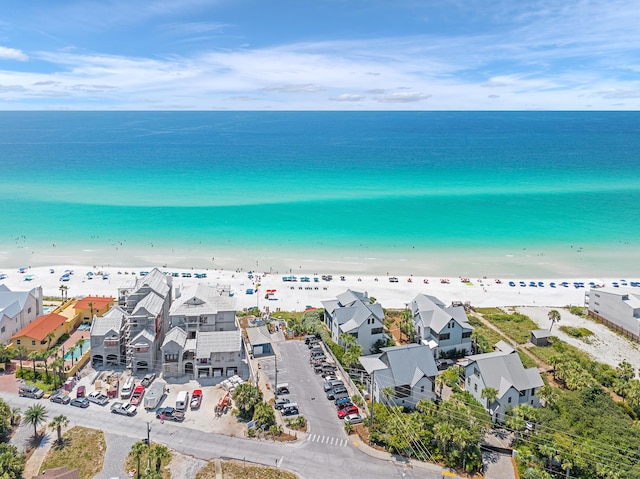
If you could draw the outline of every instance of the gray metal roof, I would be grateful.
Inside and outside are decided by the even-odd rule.
[[[100,337],[101,336],[105,336],[108,332],[112,330],[119,335],[123,324],[127,316],[127,312],[118,306],[114,306],[101,317],[97,316],[94,316],[90,330],[90,336]]]
[[[235,300],[226,295],[220,294],[219,290],[207,284],[199,284],[187,288],[183,291],[181,296],[173,302],[170,311],[171,316],[176,316],[213,315],[221,312],[236,311]]]
[[[134,337],[130,342],[131,345],[135,346],[140,343],[139,342],[139,340],[143,338],[147,340],[147,342],[143,342],[139,344],[148,344],[147,343],[151,345],[155,342],[155,337],[152,332],[151,332],[146,329],[144,329],[134,336]]]
[[[196,358],[209,358],[212,353],[235,352],[241,350],[242,338],[240,330],[236,330],[234,331],[224,331],[198,332],[196,339]]]
[[[410,307],[415,322],[420,324],[425,328],[429,328],[436,333],[440,333],[453,318],[463,329],[473,329],[469,323],[463,306],[449,307],[445,307],[444,303],[437,298],[433,296],[422,294],[418,294],[411,303]]]
[[[163,297],[167,296],[169,292],[171,284],[171,278],[167,276],[156,268],[153,268],[148,274],[136,280],[135,289],[136,291],[148,287]]]
[[[144,310],[152,316],[158,316],[162,312],[163,308],[164,299],[155,292],[151,292],[141,299],[137,304],[132,313],[133,315],[137,315],[141,314],[141,310]]]
[[[23,309],[28,297],[33,294],[33,290],[27,291],[11,291],[6,285],[2,284],[0,287],[0,316],[5,315],[12,318],[19,314]]]
[[[548,338],[552,336],[553,336],[553,332],[552,332],[547,329],[535,329],[537,330],[532,330],[531,332],[534,337],[538,339],[543,338]]]
[[[258,345],[267,344],[271,343],[270,334],[266,326],[260,326],[258,327],[252,327],[246,328],[246,330],[249,342],[252,346]]]
[[[499,391],[499,398],[503,396],[512,386],[519,391],[541,387],[544,384],[540,375],[536,368],[525,369],[517,352],[507,353],[498,351],[496,352],[471,356],[467,368],[469,368],[475,363],[487,387],[492,387]]]
[[[369,297],[364,293],[349,290],[337,296],[337,300],[323,301],[322,303],[325,308],[341,328],[342,332],[349,332],[358,329],[366,320],[372,316],[382,322],[384,318],[384,312],[380,303],[371,303]]]
[[[431,350],[428,346],[417,344],[406,345],[383,348],[381,354],[360,357],[360,362],[369,374],[376,370],[375,378],[381,387],[409,385],[413,386],[423,377],[434,378],[437,374],[437,367]]]
[[[178,327],[173,327],[166,335],[164,340],[162,346],[163,347],[172,341],[179,345],[183,350],[186,343],[187,338],[187,334],[182,328]]]

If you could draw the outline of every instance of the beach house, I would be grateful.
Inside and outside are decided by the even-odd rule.
[[[51,345],[55,345],[58,339],[67,332],[65,327],[66,317],[53,313],[40,316],[12,336],[11,341],[15,347],[24,346],[29,352],[34,351],[46,351]]]
[[[640,341],[640,293],[629,288],[594,288],[590,289],[588,296],[588,315],[621,333],[637,341]]]
[[[525,369],[516,350],[503,343],[501,350],[483,354],[467,356],[460,364],[464,368],[465,388],[476,399],[485,406],[494,421],[502,422],[507,411],[521,404],[527,404],[534,407],[540,407],[539,390],[544,384],[538,370],[534,368]],[[492,388],[496,394],[492,396],[487,388]]]
[[[172,299],[172,278],[155,268],[149,273],[118,289],[118,305],[111,308],[105,315],[107,319],[91,329],[92,363],[96,365],[107,362],[107,356],[118,357],[115,349],[121,346],[120,361],[135,374],[140,371],[145,372],[159,368],[158,357],[161,345],[169,324],[169,310]],[[116,325],[118,317],[122,320],[117,338],[111,333],[113,325]],[[96,350],[92,349],[96,342]]]
[[[468,322],[465,309],[461,306],[447,306],[436,297],[419,293],[409,305],[409,307],[415,328],[416,342],[429,345],[436,358],[451,356],[452,357],[461,357],[472,352],[472,336],[473,328]]]
[[[386,340],[387,336],[384,330],[384,313],[382,307],[379,303],[372,303],[366,292],[364,293],[348,290],[334,298],[334,300],[322,301],[324,309],[324,323],[331,333],[332,339],[338,343],[342,343],[340,336],[344,334],[349,334],[355,338],[365,354],[372,352],[377,341]]]
[[[106,296],[87,296],[80,299],[75,303],[74,307],[76,315],[74,319],[74,327],[78,326],[81,323],[89,324],[93,320],[94,316],[103,316],[115,303],[115,298]]]
[[[369,386],[370,395],[377,401],[393,405],[399,405],[412,410],[421,399],[433,400],[436,396],[435,391],[435,378],[437,374],[437,367],[431,350],[428,345],[414,344],[381,348],[381,354],[362,356],[358,359],[367,372],[365,380]]]
[[[12,336],[32,322],[38,317],[43,315],[43,292],[40,286],[27,291],[13,291],[4,284],[0,284],[0,344],[6,344],[11,340]]]
[[[125,344],[123,331],[123,327],[128,315],[126,311],[118,306],[114,306],[102,316],[95,316],[91,324],[90,333],[91,355],[91,363],[93,367],[112,366],[120,366],[124,364],[125,360]]]
[[[248,377],[248,366],[246,362],[246,354],[240,329],[236,320],[236,311],[235,302],[231,295],[230,287],[221,286],[197,285],[176,292],[177,297],[171,305],[169,316],[171,328],[165,337],[161,347],[162,357],[162,372],[165,377],[188,376],[195,378],[223,378],[237,374],[243,377]]]

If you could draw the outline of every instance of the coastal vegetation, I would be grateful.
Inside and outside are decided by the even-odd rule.
[[[242,461],[236,461],[230,460],[228,461],[221,461],[222,478],[227,479],[297,479],[298,476],[290,472],[277,468],[253,464]],[[215,461],[211,461],[196,474],[195,479],[214,479],[217,477],[215,469]]]
[[[66,466],[70,469],[80,469],[80,479],[88,479],[96,477],[103,468],[104,460],[104,455],[106,451],[106,443],[104,431],[77,426],[70,429],[62,435],[62,441],[51,448],[44,460],[40,469],[40,473],[48,469]],[[53,427],[57,429],[57,423]]]
[[[560,326],[559,329],[563,332],[570,336],[575,338],[584,340],[592,336],[593,336],[593,332],[586,328],[582,327],[564,326]]]
[[[12,408],[0,397],[0,477],[3,479],[21,479],[25,463],[25,459],[24,455],[20,454],[15,446],[7,443],[8,440],[14,428],[20,423],[21,417],[21,411],[17,408]]]
[[[500,312],[498,313],[493,312],[483,314],[484,319],[485,319],[498,328],[507,336],[519,344],[525,344],[530,338],[531,330],[539,329],[538,325],[526,315],[517,312],[509,313]]]
[[[171,450],[162,444],[154,443],[149,444],[145,441],[139,441],[133,444],[130,452],[125,461],[125,467],[127,471],[135,470],[140,472],[139,477],[142,479],[171,479],[171,474],[168,466],[171,462],[172,458]]]

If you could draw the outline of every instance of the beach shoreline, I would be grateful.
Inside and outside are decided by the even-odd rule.
[[[476,307],[547,306],[553,307],[582,306],[591,281],[608,286],[621,278],[567,277],[525,277],[517,278],[477,277],[438,277],[434,276],[338,274],[321,271],[318,275],[308,274],[296,275],[296,282],[283,281],[283,274],[243,270],[160,268],[164,272],[178,274],[173,279],[174,288],[183,289],[191,285],[204,284],[230,287],[233,292],[238,310],[256,307],[263,309],[268,307],[270,311],[302,311],[309,308],[322,308],[322,301],[333,299],[348,289],[363,292],[376,299],[383,307],[391,309],[402,309],[420,293],[432,295],[447,304],[454,302],[466,303]],[[8,275],[0,283],[6,285],[12,290],[27,290],[41,285],[45,297],[61,297],[60,286],[66,286],[68,297],[82,297],[92,295],[117,297],[118,289],[140,277],[142,273],[150,271],[154,266],[140,266],[127,268],[97,265],[52,265],[26,267],[22,274],[16,269],[3,268],[0,272]],[[68,281],[59,280],[66,270],[74,270]],[[266,290],[276,290],[269,300],[265,298]],[[583,282],[585,287],[575,288],[573,282]],[[207,278],[196,278],[194,273],[205,274]],[[332,278],[329,282],[321,277],[332,274]],[[569,282],[567,287],[560,286],[563,281]],[[557,283],[555,289],[550,286],[551,282]],[[526,286],[519,286],[520,281],[525,282]],[[529,286],[532,281],[536,283],[536,287]],[[516,286],[508,285],[512,280]],[[301,281],[306,276],[309,281]],[[633,282],[637,278],[627,278]]]

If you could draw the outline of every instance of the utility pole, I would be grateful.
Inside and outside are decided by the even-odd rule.
[[[151,468],[151,456],[150,451],[151,453],[150,433],[151,430],[149,421],[148,423],[147,421],[147,436],[148,456],[148,470],[152,469]]]
[[[277,375],[278,371],[277,366],[277,356],[274,350],[274,355],[275,371],[275,375],[274,394],[274,398],[276,399],[278,398],[277,385],[278,384],[277,379]]]
[[[375,370],[373,370],[372,373],[370,380],[371,380],[371,426],[375,425],[374,424],[374,416],[375,394],[374,395],[375,388]]]

